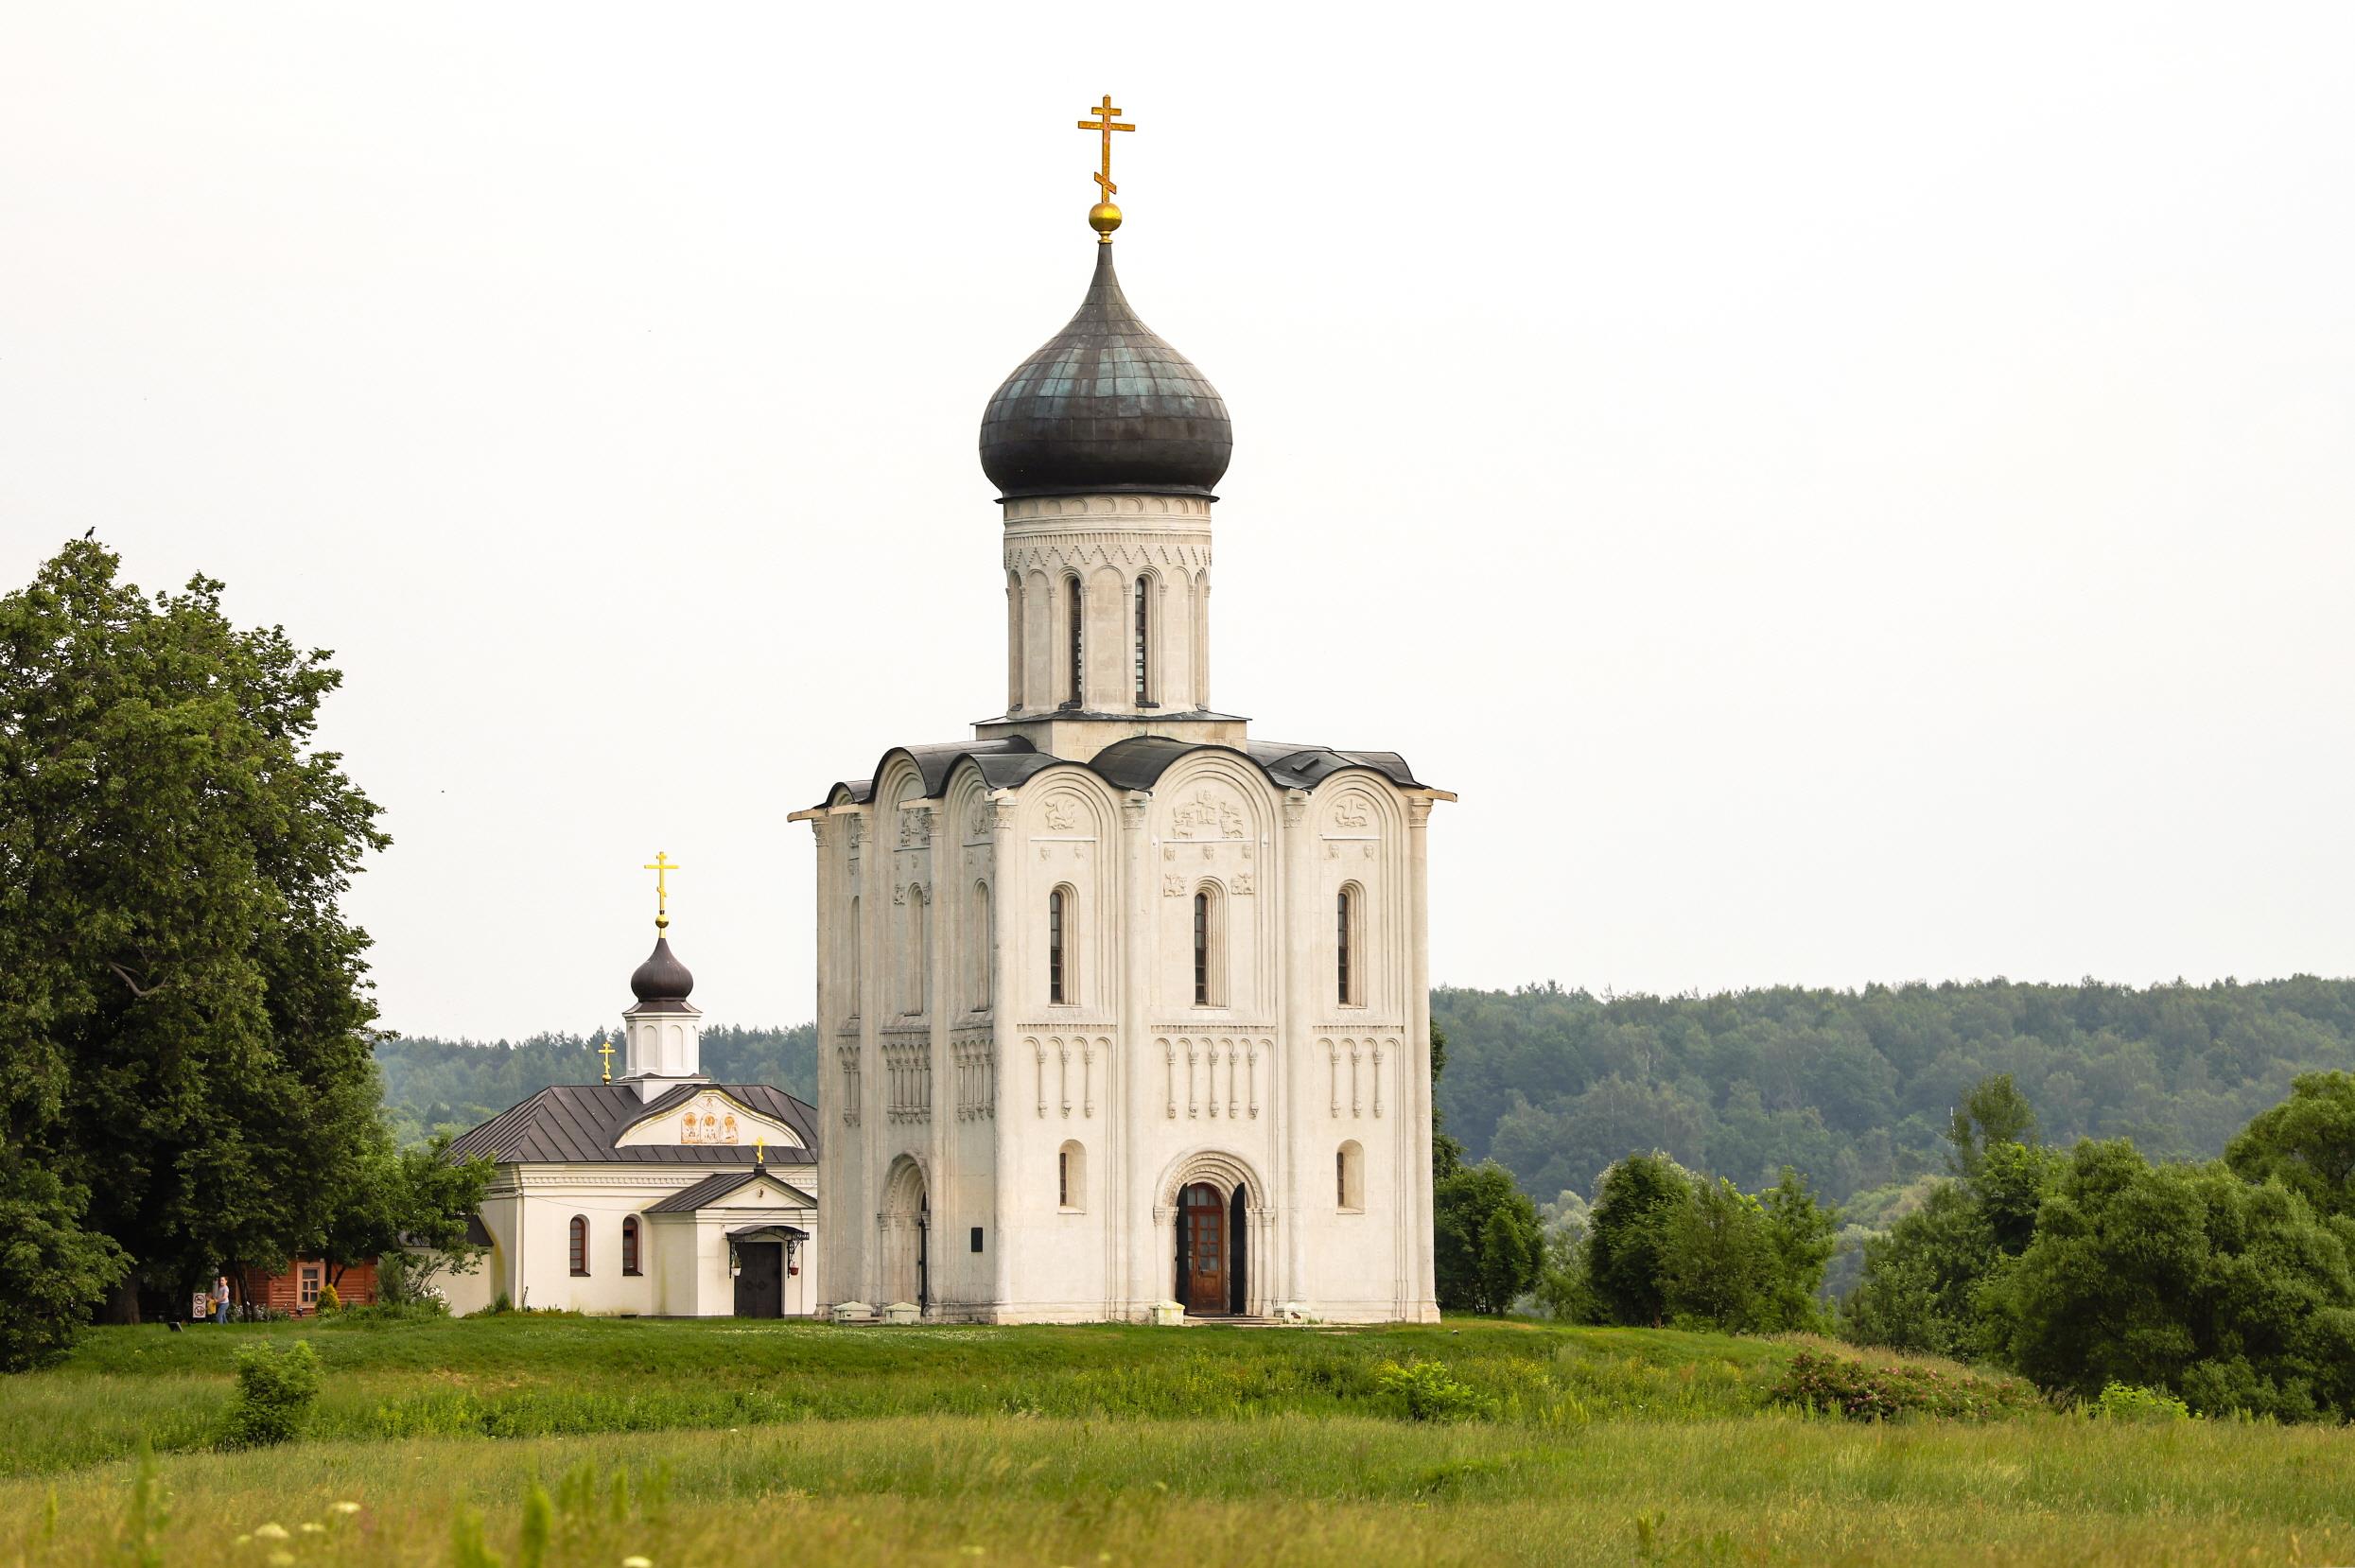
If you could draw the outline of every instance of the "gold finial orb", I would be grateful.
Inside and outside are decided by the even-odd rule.
[[[1088,218],[1090,227],[1105,239],[1108,240],[1112,232],[1120,227],[1123,221],[1123,214],[1120,208],[1111,202],[1098,202],[1090,211]]]

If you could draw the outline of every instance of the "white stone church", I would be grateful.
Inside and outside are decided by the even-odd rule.
[[[1228,412],[1210,382],[1134,315],[1114,273],[1108,204],[1079,313],[1000,386],[981,423],[981,465],[1000,495],[1006,622],[1006,710],[965,740],[894,748],[803,813],[816,832],[821,1148],[816,1184],[819,1304],[915,1302],[931,1320],[1140,1320],[1161,1315],[1434,1320],[1425,829],[1438,791],[1392,753],[1262,740],[1212,703],[1212,511],[1232,445]]]

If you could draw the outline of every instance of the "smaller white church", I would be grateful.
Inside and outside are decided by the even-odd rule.
[[[665,897],[653,952],[632,974],[622,1076],[613,1080],[609,1045],[605,1082],[546,1088],[452,1142],[452,1156],[492,1158],[497,1169],[480,1213],[490,1249],[476,1272],[445,1278],[444,1290],[454,1314],[480,1310],[504,1298],[515,1306],[619,1315],[780,1317],[815,1312],[816,1117],[812,1107],[771,1084],[715,1084],[699,1068],[699,1011],[689,1002],[693,977],[668,947]]]

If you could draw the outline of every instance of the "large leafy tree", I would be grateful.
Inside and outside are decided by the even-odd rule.
[[[2278,1180],[2321,1214],[2355,1216],[2355,1073],[2329,1071],[2297,1076],[2289,1099],[2259,1114],[2227,1147],[2224,1160],[2235,1173],[2250,1181]]]
[[[2080,1143],[2054,1194],[2042,1207],[2032,1242],[1987,1294],[2008,1331],[2013,1365],[2046,1386],[2091,1395],[2109,1381],[2171,1388],[2204,1412],[2240,1411],[2294,1420],[2355,1415],[2355,1220],[2319,1218],[2302,1197],[2277,1182],[2253,1186],[2219,1164],[2154,1166],[2123,1140]]]
[[[1681,1215],[1697,1201],[1697,1184],[1692,1175],[1665,1155],[1656,1152],[1631,1156],[1614,1163],[1599,1177],[1586,1238],[1587,1281],[1596,1307],[1607,1321],[1631,1325],[1658,1325],[1667,1308],[1666,1265]]]
[[[320,705],[340,683],[323,653],[300,652],[279,629],[239,629],[222,613],[220,583],[198,577],[182,593],[147,596],[117,578],[117,557],[87,540],[72,542],[24,588],[0,600],[0,1098],[9,1153],[56,1177],[47,1223],[108,1238],[133,1265],[113,1288],[113,1315],[135,1315],[137,1283],[176,1292],[219,1266],[273,1263],[322,1227],[335,1183],[323,1177],[363,1144],[375,1122],[364,932],[344,920],[338,904],[365,852],[385,845],[375,807],[313,739]],[[97,1253],[77,1242],[52,1249],[85,1283],[107,1271]],[[0,1295],[15,1312],[24,1299],[13,1262],[0,1262]]]
[[[1536,1285],[1544,1253],[1544,1237],[1536,1209],[1501,1166],[1488,1162],[1462,1168],[1434,1183],[1435,1263],[1439,1304],[1443,1308],[1494,1314],[1509,1311],[1514,1299]]]

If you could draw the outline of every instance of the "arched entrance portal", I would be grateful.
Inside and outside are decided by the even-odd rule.
[[[879,1218],[879,1256],[881,1262],[881,1303],[913,1302],[920,1309],[929,1311],[929,1199],[922,1170],[912,1158],[903,1156],[893,1164],[886,1185],[884,1205]]]
[[[1191,1315],[1242,1315],[1248,1310],[1248,1231],[1245,1188],[1239,1184],[1230,1190],[1211,1181],[1189,1182],[1180,1192],[1176,1228],[1178,1298]]]
[[[1196,1147],[1165,1165],[1156,1188],[1155,1221],[1170,1228],[1163,1231],[1170,1267],[1166,1297],[1195,1315],[1252,1315],[1265,1313],[1282,1284],[1274,1242],[1275,1215],[1258,1174],[1243,1159],[1222,1149]]]

